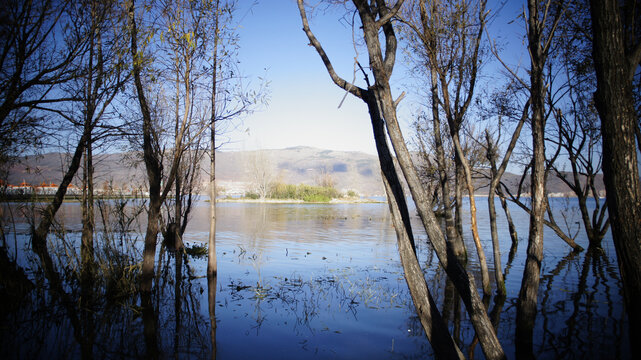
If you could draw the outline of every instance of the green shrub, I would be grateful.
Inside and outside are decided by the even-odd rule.
[[[308,194],[303,197],[303,201],[308,202],[320,202],[322,203],[331,201],[331,198],[325,195],[321,194]]]
[[[203,243],[204,244],[195,244],[191,246],[185,246],[185,252],[189,255],[193,257],[200,258],[206,257],[208,254],[208,245]]]
[[[246,192],[244,195],[245,198],[251,199],[255,200],[260,198],[260,195],[256,193],[252,192]]]
[[[359,196],[355,191],[351,190],[350,189],[347,193],[347,196],[350,197],[357,197]]]
[[[277,199],[285,199],[302,200],[306,202],[328,202],[332,199],[341,197],[341,195],[334,187],[326,187],[314,186],[303,184],[296,185],[280,183],[274,183],[271,187],[270,198]]]

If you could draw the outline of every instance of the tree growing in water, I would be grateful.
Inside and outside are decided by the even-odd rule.
[[[639,36],[639,7],[637,1],[590,0],[593,38],[593,56],[597,81],[597,89],[595,93],[595,103],[601,119],[601,133],[603,140],[603,168],[609,215],[624,290],[624,294],[629,320],[629,334],[633,357],[641,356],[641,344],[638,340],[641,336],[641,308],[638,303],[641,293],[641,182],[639,178],[639,165],[637,157],[637,149],[641,147],[641,137],[638,138],[639,144],[635,144],[635,133],[639,134],[639,121],[634,105],[633,80],[638,73],[641,60],[641,40]]]
[[[446,241],[437,222],[427,195],[419,178],[405,143],[397,121],[396,110],[400,97],[393,100],[389,81],[394,67],[397,43],[392,20],[404,1],[399,1],[393,6],[388,6],[385,1],[370,1],[354,0],[353,3],[358,13],[369,58],[369,67],[373,73],[374,83],[370,85],[368,75],[357,62],[365,78],[367,88],[362,88],[346,81],[337,74],[329,58],[319,42],[310,30],[302,0],[298,0],[304,30],[311,44],[317,51],[334,83],[341,88],[364,101],[368,106],[384,180],[388,182],[386,189],[392,214],[396,219],[399,248],[406,279],[422,324],[437,354],[444,357],[457,357],[462,356],[452,341],[449,332],[442,334],[443,323],[428,294],[418,290],[423,287],[427,290],[422,272],[412,270],[420,267],[410,244],[403,243],[412,241],[406,204],[400,188],[391,153],[387,146],[385,133],[386,129],[393,146],[398,162],[412,194],[424,227],[441,263],[459,291],[469,313],[486,357],[492,359],[499,359],[505,356],[476,288],[474,282],[458,261],[450,246]],[[382,30],[386,49],[383,51],[378,33]],[[401,228],[406,235],[398,234]]]
[[[462,137],[462,128],[469,112],[470,105],[474,96],[476,81],[482,57],[480,50],[487,17],[486,1],[460,1],[452,3],[443,3],[436,1],[417,0],[411,2],[404,12],[403,21],[409,30],[409,46],[420,59],[416,60],[425,68],[422,72],[429,74],[431,108],[437,164],[442,196],[445,203],[446,234],[459,258],[465,259],[466,252],[462,239],[462,233],[457,233],[449,206],[449,185],[440,130],[440,112],[445,115],[454,152],[456,208],[457,223],[461,222],[462,210],[462,187],[466,186],[469,196],[471,229],[481,268],[483,290],[488,295],[491,291],[487,262],[478,231],[471,162],[464,148]]]

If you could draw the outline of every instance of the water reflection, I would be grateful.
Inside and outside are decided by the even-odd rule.
[[[144,295],[137,291],[142,245],[140,240],[143,227],[134,210],[123,218],[110,210],[120,204],[101,204],[96,234],[95,265],[89,282],[81,259],[78,205],[66,203],[45,252],[31,250],[28,235],[28,216],[20,218],[17,208],[12,208],[14,221],[4,217],[4,247],[0,247],[0,358],[74,357],[79,358],[105,357],[288,358],[422,358],[433,355],[416,314],[403,276],[386,204],[334,205],[299,205],[221,204],[218,209],[218,277],[206,279],[206,258],[159,249],[153,291]],[[622,303],[621,284],[610,237],[605,238],[602,249],[575,254],[547,233],[534,340],[535,356],[542,358],[628,358],[627,322]],[[417,234],[418,256],[430,288],[452,335],[464,353],[470,358],[483,356],[459,296],[434,257],[423,233]],[[499,217],[499,224],[507,297],[484,298],[492,321],[507,354],[513,355],[516,302],[525,256],[525,246],[513,247],[506,226]],[[188,247],[207,242],[208,203],[198,203],[184,239]],[[527,224],[527,216],[514,208],[515,224]],[[489,231],[480,234],[489,250],[491,245]],[[471,260],[467,270],[477,272],[477,264]]]

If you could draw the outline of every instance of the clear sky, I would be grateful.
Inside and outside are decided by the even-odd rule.
[[[375,148],[367,109],[363,102],[351,95],[347,97],[339,110],[338,105],[346,94],[332,82],[315,50],[310,46],[304,33],[295,0],[266,0],[258,2],[248,11],[248,1],[241,0],[238,14],[242,19],[240,31],[240,70],[250,79],[265,75],[269,82],[270,101],[267,106],[245,118],[235,131],[229,133],[224,137],[229,141],[222,150],[250,150],[260,148],[274,149],[303,145],[337,150],[358,151],[375,154]],[[339,75],[349,81],[353,79],[353,60],[355,53],[352,41],[351,28],[342,17],[346,15],[345,9],[317,12],[310,20],[310,27],[324,47]],[[405,91],[411,94],[401,104],[399,111],[399,120],[404,128],[406,137],[410,137],[411,112],[416,106],[412,104],[411,88],[406,85],[412,82],[407,66],[403,65],[399,48],[399,56],[392,80],[394,97]],[[508,25],[522,6],[521,1],[510,1],[502,11],[501,21],[495,21],[490,32],[503,37],[523,31],[519,20]],[[361,48],[359,58],[362,65],[368,64],[366,55]],[[357,83],[363,84],[359,76]],[[252,80],[255,85],[259,80]]]

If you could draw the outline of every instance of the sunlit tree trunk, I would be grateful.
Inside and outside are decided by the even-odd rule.
[[[216,177],[215,173],[216,161],[216,106],[218,70],[218,54],[219,32],[219,17],[220,5],[219,0],[215,1],[215,25],[213,55],[212,83],[210,132],[210,176],[209,180],[210,202],[210,223],[208,243],[208,259],[207,274],[208,278],[216,278],[217,274],[216,243]],[[215,323],[211,324],[211,325],[215,335]],[[215,297],[215,287],[214,289],[214,299]],[[214,358],[215,356],[215,348],[214,350]]]
[[[531,125],[533,156],[531,178],[531,193],[532,205],[530,214],[527,256],[517,306],[516,329],[516,355],[520,358],[533,358],[533,332],[537,309],[537,299],[543,251],[543,229],[545,212],[547,207],[545,190],[546,176],[545,149],[545,126],[546,120],[545,109],[546,87],[544,83],[544,68],[547,58],[550,41],[560,17],[561,4],[555,4],[556,8],[551,10],[551,0],[542,5],[536,0],[528,0],[527,32],[530,57],[530,91]],[[548,11],[556,13],[551,31],[546,39],[544,35]],[[541,19],[541,13],[546,13],[545,17]]]
[[[428,338],[438,357],[453,359],[464,359],[463,355],[450,335],[448,328],[437,307],[430,293],[421,268],[416,257],[415,247],[407,205],[391,154],[386,139],[383,121],[379,115],[378,100],[368,91],[363,94],[368,105],[383,179],[393,224],[396,231],[400,258],[404,271],[404,275],[418,315]]]
[[[470,214],[470,225],[472,232],[473,238],[477,251],[481,273],[483,290],[485,294],[490,294],[491,292],[489,273],[487,262],[484,250],[480,240],[478,229],[476,211],[475,192],[471,173],[472,171],[461,146],[458,133],[453,133],[452,136],[453,141],[465,181],[465,185],[469,196]]]
[[[339,77],[322,47],[309,28],[306,17],[302,0],[298,0],[304,30],[312,44],[323,61],[327,70],[335,84],[365,101],[363,91],[371,92],[377,102],[381,117],[384,121],[401,169],[406,179],[425,229],[440,260],[452,280],[456,282],[456,286],[464,300],[486,357],[490,359],[501,359],[505,356],[473,281],[460,264],[444,237],[437,222],[426,193],[415,169],[404,141],[396,117],[396,101],[392,100],[389,81],[395,61],[396,39],[390,20],[401,5],[402,1],[397,2],[392,10],[383,2],[377,2],[374,8],[362,0],[353,0],[362,23],[362,29],[369,57],[369,64],[376,81],[366,90],[359,88]],[[379,37],[381,28],[385,39],[385,57],[382,50]]]
[[[397,235],[400,255],[405,277],[413,299],[417,313],[425,331],[438,357],[449,358],[464,358],[454,342],[430,294],[422,271],[416,257],[408,210],[402,190],[386,140],[380,101],[377,83],[365,90],[349,84],[350,92],[363,100],[368,106],[384,182],[390,208]],[[321,46],[312,33],[309,27],[302,0],[298,0],[298,4],[305,32],[325,63],[332,78],[347,87],[348,85],[334,73],[330,63]],[[366,15],[361,12],[362,20],[367,27],[373,27],[372,22],[367,23]],[[356,0],[357,7],[362,11],[363,3]],[[380,17],[389,9],[379,10]],[[392,31],[390,26],[386,31]]]
[[[182,206],[182,197],[183,189],[181,176],[177,176],[175,182],[175,209],[174,222],[176,223],[174,237],[175,250],[182,250],[183,248],[181,229],[183,228],[183,223],[187,223],[187,215],[183,219]],[[175,143],[179,143],[180,121],[179,113],[180,105],[180,87],[179,70],[177,65],[176,72],[176,80],[175,87],[176,85],[175,114]],[[185,87],[189,87],[189,84],[185,84]],[[174,150],[178,152],[178,149]]]

